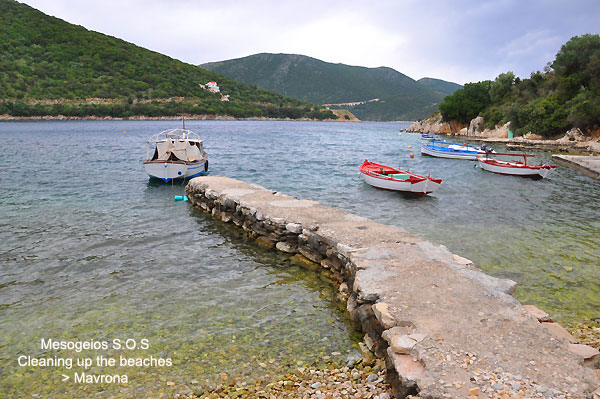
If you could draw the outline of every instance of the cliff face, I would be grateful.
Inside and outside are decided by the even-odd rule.
[[[485,128],[485,123],[483,117],[476,117],[470,121],[469,128],[459,134],[463,135],[479,137],[496,138],[508,138],[508,134],[509,130],[510,122],[503,125],[502,126],[498,125],[493,129],[489,129]]]
[[[441,114],[437,113],[426,119],[414,123],[406,130],[408,131],[426,133],[442,134],[451,135],[458,134],[466,126],[458,122],[454,121],[446,122],[442,122]]]
[[[470,121],[468,126],[456,121],[443,122],[440,114],[436,114],[424,120],[416,122],[406,130],[415,132],[441,134],[481,137],[502,138],[508,138],[509,122],[502,126],[498,125],[493,129],[486,129],[483,117],[477,117]]]

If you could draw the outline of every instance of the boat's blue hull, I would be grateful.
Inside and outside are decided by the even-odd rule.
[[[435,145],[435,142],[429,144],[421,143],[421,152],[423,155],[427,155],[444,158],[455,159],[476,160],[477,155],[483,153],[475,149],[469,150],[462,150],[448,147],[444,146]]]

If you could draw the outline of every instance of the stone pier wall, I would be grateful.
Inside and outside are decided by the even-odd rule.
[[[589,348],[572,347],[567,337],[558,334],[532,311],[525,308],[510,295],[516,288],[515,282],[495,278],[482,273],[468,260],[449,252],[446,248],[424,240],[396,227],[380,224],[335,208],[326,207],[314,201],[296,199],[260,186],[224,177],[206,176],[192,179],[185,189],[191,202],[226,223],[232,223],[243,229],[261,245],[288,253],[304,261],[316,264],[337,282],[340,299],[344,300],[355,327],[366,334],[360,348],[364,355],[385,359],[388,378],[398,398],[417,394],[421,398],[512,397],[591,398],[600,394],[598,372],[584,365],[596,367],[600,355]]]
[[[600,180],[600,156],[574,156],[554,154],[551,158],[558,164],[572,168],[579,171],[585,175],[595,179]]]

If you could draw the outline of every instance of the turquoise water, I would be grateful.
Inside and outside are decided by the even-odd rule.
[[[0,128],[0,209],[0,397],[36,394],[70,397],[79,392],[99,392],[99,397],[153,395],[163,391],[166,380],[188,385],[191,380],[230,381],[234,378],[260,378],[314,362],[340,361],[354,350],[356,340],[327,280],[291,264],[287,257],[260,248],[233,227],[216,222],[186,203],[173,201],[173,195],[183,195],[183,186],[152,183],[143,170],[146,138],[161,130],[178,126],[178,121],[71,121],[67,122],[2,122]],[[520,283],[516,296],[525,303],[534,303],[564,323],[600,315],[599,246],[600,226],[600,183],[561,166],[546,180],[535,181],[493,174],[474,168],[474,162],[421,157],[418,134],[396,133],[407,124],[220,121],[187,121],[187,126],[201,135],[209,154],[211,174],[242,179],[301,198],[317,200],[387,224],[395,225],[448,247],[452,251],[475,261],[477,266],[494,276],[510,278]],[[147,338],[151,348],[134,354],[172,357],[173,368],[131,369],[127,386],[70,384],[60,382],[61,370],[17,367],[15,359],[19,354],[50,355],[38,348],[41,336],[66,340]],[[357,167],[365,159],[444,179],[442,186],[434,195],[416,199],[372,188],[363,182]]]

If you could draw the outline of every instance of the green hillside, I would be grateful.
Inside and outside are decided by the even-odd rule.
[[[341,105],[341,108],[349,109],[359,118],[365,120],[384,120],[417,119],[428,115],[437,108],[437,104],[451,91],[452,84],[457,88],[461,86],[435,79],[420,83],[393,69],[385,67],[371,68],[329,63],[303,55],[262,53],[237,59],[202,64],[201,67],[219,73],[237,81],[298,98],[302,100],[320,104],[333,104],[353,102],[368,102],[350,107]]]
[[[443,80],[431,78],[427,78],[418,79],[417,83],[435,92],[444,97],[453,94],[456,90],[464,88],[462,86],[452,82],[448,82]]]
[[[114,37],[95,32],[47,15],[24,4],[11,0],[0,0],[0,114],[27,116],[49,114],[114,116],[145,115],[153,116],[172,115],[183,110],[189,113],[227,115],[242,117],[260,116],[297,118],[306,116],[324,118],[332,113],[321,113],[309,104],[286,96],[240,83],[203,69],[148,50]],[[221,101],[221,94],[208,92],[199,85],[210,81],[217,81],[222,93],[229,95],[230,102]],[[112,99],[109,101],[85,101],[86,98]],[[163,101],[175,97],[174,101]]]

